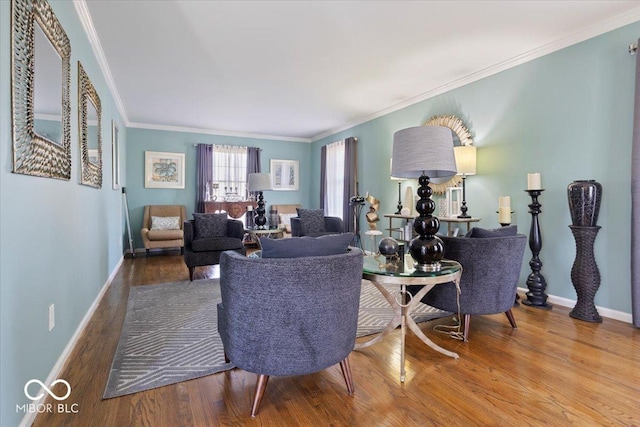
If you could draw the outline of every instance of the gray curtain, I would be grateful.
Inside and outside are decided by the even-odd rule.
[[[632,148],[632,165],[631,188],[632,205],[631,220],[632,235],[631,242],[631,289],[633,322],[634,326],[640,328],[640,52],[636,52],[635,104],[634,113],[633,143]]]
[[[321,147],[321,160],[320,158],[321,163],[320,174],[321,174],[320,179],[320,208],[324,210],[326,205],[326,158],[327,154],[326,145]]]
[[[196,147],[196,169],[197,177],[196,200],[195,213],[204,213],[205,209],[205,202],[207,199],[207,183],[211,184],[213,177],[213,171],[212,167],[213,159],[212,155],[213,151],[212,145],[202,144],[198,144]]]
[[[343,214],[343,218],[345,226],[345,232],[356,232],[354,222],[354,213],[353,208],[350,204],[350,198],[358,193],[357,183],[358,181],[357,156],[357,138],[353,137],[345,138],[345,148],[344,193]]]
[[[261,149],[256,147],[247,147],[247,177],[246,179],[247,185],[249,180],[248,177],[250,173],[261,173],[261,168],[260,155]],[[256,192],[251,192],[254,197],[254,201],[257,196]]]

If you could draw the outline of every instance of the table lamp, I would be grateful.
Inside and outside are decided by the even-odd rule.
[[[458,146],[454,147],[454,152],[456,164],[457,172],[458,175],[462,175],[462,183],[463,195],[462,200],[461,213],[457,218],[470,218],[471,216],[467,214],[466,195],[465,181],[467,176],[476,174],[476,147],[469,145],[467,146]]]
[[[416,209],[420,215],[414,220],[414,230],[417,235],[409,244],[409,251],[416,262],[415,269],[427,272],[441,271],[441,263],[444,253],[444,243],[435,234],[439,231],[440,222],[438,218],[431,215],[435,209],[435,203],[431,198],[432,190],[429,186],[430,178],[437,177],[447,177],[457,174],[453,145],[452,130],[443,126],[417,126],[398,131],[394,134],[392,154],[393,161],[391,175],[398,178],[418,178],[419,185],[418,194],[420,198],[416,204]]]
[[[269,173],[250,173],[248,176],[248,191],[253,192],[258,191],[258,199],[256,213],[254,220],[257,229],[265,229],[266,220],[265,213],[265,205],[263,197],[263,191],[272,190],[271,181],[271,177]]]

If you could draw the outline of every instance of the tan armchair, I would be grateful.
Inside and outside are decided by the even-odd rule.
[[[182,205],[145,205],[141,233],[142,240],[148,257],[150,249],[171,248],[180,248],[182,255],[184,252],[184,236],[183,225],[186,218],[186,208]]]

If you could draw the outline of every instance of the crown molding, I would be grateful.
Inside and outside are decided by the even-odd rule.
[[[124,105],[119,94],[117,87],[113,79],[112,74],[98,36],[96,31],[85,0],[73,0],[74,6],[93,51],[100,68],[102,72],[115,103],[125,125],[129,127],[129,123]]]
[[[307,138],[281,136],[243,132],[228,131],[209,129],[187,127],[164,125],[160,125],[141,123],[134,123],[132,122],[127,124],[128,128],[135,128],[177,132],[203,134],[234,137],[245,138],[293,142],[312,143],[311,139]]]
[[[314,142],[372,120],[389,114],[417,103],[442,94],[525,63],[565,48],[640,20],[640,6],[632,11],[617,16],[586,28],[578,32],[502,62],[456,80],[372,114],[361,118],[337,128],[312,136],[310,141]],[[623,47],[628,50],[628,44]]]

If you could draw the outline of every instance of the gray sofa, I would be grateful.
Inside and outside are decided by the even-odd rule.
[[[256,415],[269,376],[286,376],[310,374],[340,363],[349,393],[354,391],[347,357],[353,349],[355,343],[362,275],[362,253],[358,248],[336,255],[314,256],[294,258],[256,258],[246,257],[234,252],[224,252],[220,258],[221,280],[221,302],[218,306],[218,327],[227,358],[239,368],[259,375],[252,410],[252,417]],[[292,238],[287,240],[308,238]]]
[[[517,234],[512,236],[490,237],[456,237],[438,236],[443,240],[445,247],[445,258],[459,261],[463,268],[461,280],[460,309],[462,318],[464,340],[467,342],[471,315],[479,315],[505,313],[512,327],[516,329],[516,323],[511,310],[514,304],[527,239],[525,235]],[[435,286],[422,300],[425,304],[444,310],[457,313],[458,309],[455,284],[449,283]],[[410,287],[412,293],[418,290]]]

